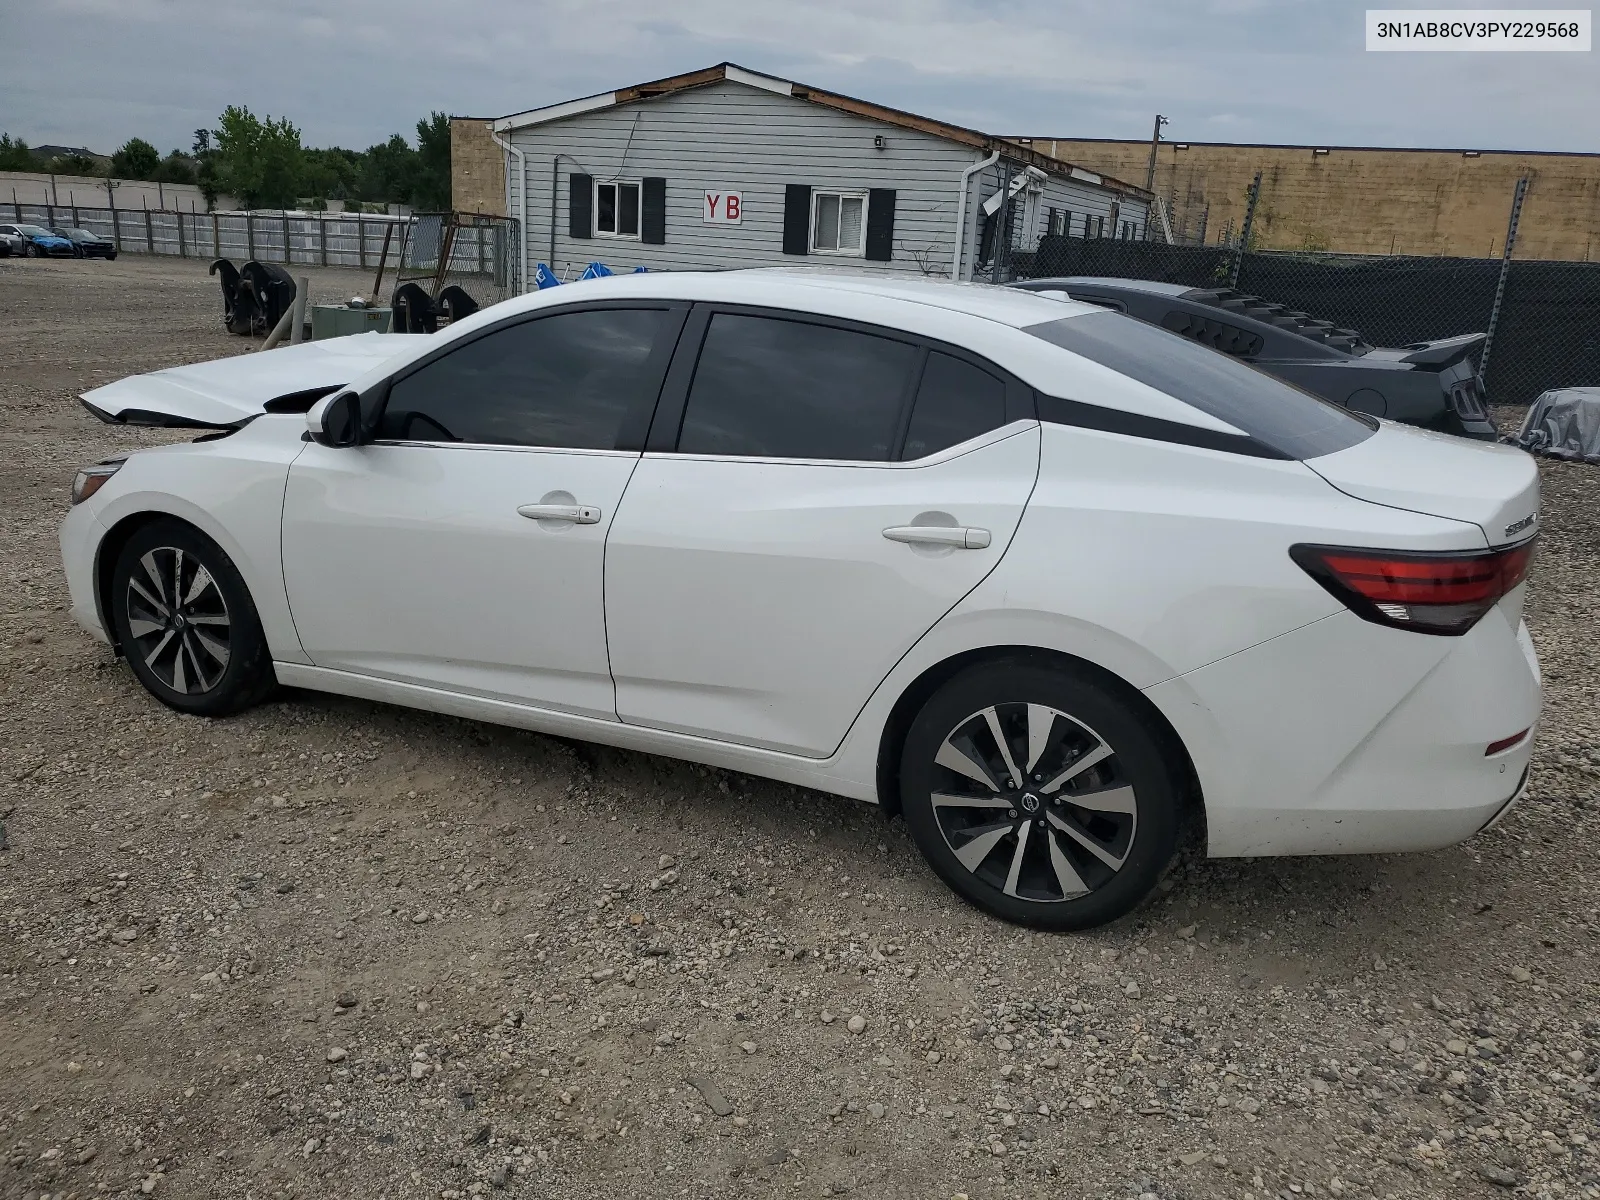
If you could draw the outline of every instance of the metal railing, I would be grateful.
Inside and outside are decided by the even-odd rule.
[[[0,202],[0,219],[52,228],[77,227],[113,240],[119,252],[204,259],[225,258],[298,265],[376,269],[382,262],[391,273],[400,266],[402,253],[409,267],[426,262],[429,273],[466,287],[483,303],[492,303],[521,291],[514,220],[476,216],[463,218],[449,240],[447,264],[438,271],[439,238],[437,214],[419,217],[347,213],[315,213],[269,210],[200,213],[164,210],[99,208]]]

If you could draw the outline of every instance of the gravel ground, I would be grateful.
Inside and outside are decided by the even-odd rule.
[[[1600,1197],[1600,878],[1600,711],[1596,707],[1599,472],[1581,465],[1545,465],[1545,535],[1528,611],[1549,695],[1529,797],[1495,832],[1429,856],[1183,862],[1141,912],[1095,935],[1042,937],[997,924],[958,904],[922,865],[903,828],[862,805],[726,772],[328,696],[295,693],[227,722],[179,717],[69,622],[54,536],[74,468],[110,452],[168,436],[98,425],[74,402],[77,391],[126,374],[247,349],[220,329],[218,291],[199,263],[122,257],[116,263],[0,261],[0,813],[9,847],[0,852],[0,1196],[47,1197],[871,1196],[876,1197]],[[349,272],[317,272],[320,294],[347,296],[370,282]]]

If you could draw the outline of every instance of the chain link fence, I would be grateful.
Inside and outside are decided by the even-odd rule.
[[[479,214],[429,213],[411,216],[393,261],[397,268],[396,283],[415,282],[435,296],[452,286],[463,289],[480,308],[519,294],[522,286],[516,221]]]
[[[1492,348],[1484,386],[1492,403],[1527,405],[1548,387],[1600,385],[1600,263],[1248,250],[1225,246],[1168,245],[1161,242],[1047,236],[1032,255],[1019,256],[1013,261],[1019,277],[1103,276],[1157,280],[1203,288],[1228,287],[1232,277],[1236,289],[1360,332],[1373,345],[1398,346],[1474,332],[1492,332]],[[1504,296],[1496,316],[1495,297],[1502,270],[1506,273]]]

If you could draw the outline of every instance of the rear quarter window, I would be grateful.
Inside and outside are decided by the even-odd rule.
[[[1279,456],[1303,460],[1349,448],[1371,436],[1377,425],[1257,368],[1171,332],[1118,313],[1095,312],[1030,326],[1024,331],[1156,389],[1233,426],[1253,442]],[[1092,404],[1093,396],[1071,396],[1062,398]]]

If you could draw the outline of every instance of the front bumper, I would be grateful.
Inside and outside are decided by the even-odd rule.
[[[107,531],[91,509],[88,503],[72,507],[63,520],[59,534],[61,553],[69,591],[70,616],[87,632],[101,642],[111,644],[100,607],[95,580],[98,549]]]
[[[1435,849],[1465,840],[1502,816],[1519,795],[1533,748],[1541,700],[1539,669],[1531,641],[1517,617],[1497,607],[1462,638],[1434,637],[1372,625],[1346,613],[1337,614],[1148,690],[1189,747],[1204,790],[1210,853],[1215,856],[1401,852]],[[1531,732],[1499,755],[1485,756],[1487,745],[1524,729]]]

